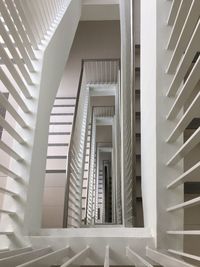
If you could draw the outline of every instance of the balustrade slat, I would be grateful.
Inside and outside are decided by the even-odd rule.
[[[170,27],[171,26],[174,24],[177,14],[178,11],[181,3],[181,0],[173,0],[171,7],[170,13],[168,18],[167,23]]]
[[[33,23],[33,28],[38,37],[40,41],[40,44],[44,37],[42,26],[40,24],[40,18],[38,16],[34,1],[32,0],[30,1],[24,1],[23,4],[26,8],[26,12],[28,11],[27,15],[30,16],[31,20],[31,23]]]
[[[88,245],[87,247],[78,253],[66,262],[65,263],[61,265],[61,267],[65,267],[70,266],[75,263],[79,260],[79,261],[82,260],[87,257],[90,250],[90,248]]]
[[[13,0],[6,0],[7,5],[9,8],[10,13],[18,30],[18,34],[19,33],[21,38],[30,58],[33,60],[37,59],[36,58],[35,54],[32,47],[27,35],[27,34],[24,28],[21,19],[20,21],[19,13],[17,13],[16,7]]]
[[[34,250],[22,253],[18,255],[16,255],[6,258],[0,259],[0,264],[5,266],[14,267],[19,266],[23,266],[23,263],[27,261],[29,261],[38,257],[40,257],[47,254],[51,252],[53,250],[49,247],[44,248],[36,249]]]
[[[4,85],[9,92],[13,97],[21,109],[26,113],[30,112],[29,108],[25,102],[17,91],[12,83],[5,73],[1,66],[0,67],[0,72],[1,80]]]
[[[20,143],[25,143],[25,141],[23,137],[7,122],[1,115],[0,118],[0,124],[11,136],[12,137],[17,141]]]
[[[180,251],[169,249],[168,248],[168,252],[169,252],[177,256],[185,257],[186,258],[197,261],[200,261],[200,257],[198,256],[187,253],[182,252]]]
[[[10,215],[14,215],[17,214],[13,211],[8,210],[4,209],[1,209],[0,207],[0,213],[2,213]]]
[[[21,180],[22,178],[22,177],[12,171],[1,164],[0,165],[0,171],[6,175],[12,178],[17,180]]]
[[[0,187],[0,193],[6,194],[12,196],[12,197],[16,197],[20,195],[15,192],[10,190],[9,190],[5,188]],[[0,252],[0,258],[2,258],[2,254]]]
[[[200,161],[197,163],[185,172],[180,176],[170,183],[167,187],[168,189],[172,189],[175,188],[180,185],[191,180],[192,178],[193,182],[196,177],[196,181],[199,181],[200,164]]]
[[[51,9],[49,5],[48,4],[47,0],[44,0],[44,3],[46,4],[44,4],[46,8],[48,16],[49,25],[50,27],[53,21],[53,19]]]
[[[41,42],[43,36],[42,35],[40,29],[38,29],[38,25],[36,19],[35,21],[34,15],[31,8],[29,1],[22,0],[22,8],[27,21],[31,30],[30,32],[32,32],[37,43],[37,48],[38,46]]]
[[[5,50],[0,43],[0,55],[5,65],[9,71],[15,81],[21,90],[25,97],[30,98],[31,96],[25,83],[19,74]]]
[[[200,126],[192,135],[181,147],[172,157],[167,163],[168,166],[173,165],[175,164],[189,153],[200,141]]]
[[[193,2],[190,8],[190,10],[188,14],[182,31],[179,39],[173,52],[173,54],[168,67],[167,69],[167,73],[171,74],[174,73],[181,59],[181,58],[185,51],[190,40],[192,34],[200,15],[200,1],[198,0],[193,0]]]
[[[2,1],[0,1],[0,10],[1,14],[4,19],[7,26],[9,30],[12,35],[13,39],[14,39],[17,46],[24,60],[29,71],[34,72],[35,70],[35,69],[31,60],[20,38],[14,24],[6,7],[4,2]]]
[[[0,102],[1,106],[5,108],[12,116],[20,126],[24,128],[29,126],[27,124],[24,120],[10,103],[7,99],[3,94],[3,93],[0,92]]]
[[[171,231],[167,231],[167,234],[171,235],[175,235],[180,236],[178,235],[184,236],[182,235],[196,236],[200,235],[200,230],[175,230]]]
[[[24,9],[22,7],[21,1],[17,0],[14,0],[14,2],[20,16],[24,26],[27,34],[30,40],[30,42],[34,49],[38,49],[38,48],[39,39],[37,39],[37,35],[36,37],[34,33],[32,30],[32,26],[31,28],[30,21],[29,22],[28,18],[25,14]],[[34,59],[33,57],[32,59]]]
[[[27,251],[31,251],[33,249],[30,247],[25,247],[27,248],[22,248],[9,251],[1,252],[0,253],[0,259],[16,255]]]
[[[22,156],[17,153],[16,151],[11,148],[1,140],[0,141],[0,149],[1,149],[10,156],[16,160],[21,160],[21,161],[23,160]]]
[[[33,7],[34,7],[38,22],[42,32],[43,38],[46,34],[46,30],[44,17],[45,17],[43,13],[42,14],[41,5],[39,4],[41,1],[38,2],[38,0],[34,0],[32,3]]]
[[[153,267],[153,265],[148,262],[141,256],[137,253],[132,250],[128,247],[126,247],[126,255],[129,259],[132,264],[134,264],[134,265],[139,267],[140,266]]]
[[[193,267],[195,266],[188,263],[183,261],[184,260],[177,259],[162,252],[148,248],[146,248],[146,255],[155,262],[159,263],[161,265],[173,267],[178,267],[176,266],[183,267]]]
[[[200,20],[199,20],[196,27],[191,39],[188,45],[182,60],[178,68],[167,93],[167,96],[174,96],[178,90],[180,86],[181,82],[183,82],[185,76],[197,52],[199,51],[200,47]]]
[[[183,86],[179,94],[174,102],[172,107],[170,110],[169,114],[167,115],[167,119],[171,120],[175,118],[177,116],[184,104],[187,100],[197,84],[199,80],[200,66],[200,57],[199,57],[193,68]]]
[[[183,132],[187,126],[194,118],[198,118],[200,116],[200,112],[199,108],[200,104],[200,92],[199,92],[194,99],[184,114],[179,121],[174,129],[170,135],[167,140],[167,142],[174,142]]]
[[[169,208],[167,208],[168,213],[169,212],[176,211],[180,209],[187,208],[198,205],[200,205],[200,197],[196,197],[198,198],[194,198],[188,201],[184,202],[180,204],[175,205]]]
[[[41,12],[43,15],[44,25],[46,33],[47,33],[48,29],[49,30],[51,22],[50,24],[50,22],[48,18],[47,9],[44,5],[44,1],[38,1],[38,3],[40,6]]]
[[[13,57],[14,61],[17,65],[22,75],[28,84],[32,84],[32,80],[30,76],[30,74],[26,68],[24,64],[24,63],[20,57],[16,48],[12,41],[10,36],[7,31],[6,32],[5,26],[1,20],[0,21],[0,29],[2,38],[3,38],[7,48],[8,48],[10,52]]]
[[[192,0],[186,0],[188,1],[182,0],[181,4],[180,4],[178,12],[173,27],[169,40],[167,47],[167,48],[171,50],[175,48],[177,42],[180,35],[180,33],[184,25],[185,19],[186,18],[189,11],[189,10]]]
[[[61,263],[64,258],[68,257],[69,247],[68,245],[67,247],[56,250],[57,251],[50,252],[45,255],[38,257],[19,266],[17,267],[37,267],[41,265],[47,267],[47,266],[59,263]]]

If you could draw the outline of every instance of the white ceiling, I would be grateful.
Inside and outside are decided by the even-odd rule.
[[[113,20],[119,20],[119,0],[82,0],[83,4],[82,9],[82,13],[81,20],[86,21],[90,21]]]

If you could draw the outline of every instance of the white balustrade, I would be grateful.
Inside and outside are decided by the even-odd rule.
[[[172,78],[170,86],[167,89],[167,97],[170,97],[172,105],[166,119],[172,122],[172,130],[166,141],[171,146],[178,145],[176,150],[165,164],[170,168],[176,168],[181,160],[185,160],[189,153],[199,145],[200,141],[200,129],[199,125],[193,128],[190,128],[191,121],[200,119],[200,94],[199,90],[200,68],[200,59],[199,55],[200,47],[200,2],[195,0],[185,1],[174,0],[171,4],[171,8],[168,21],[168,25],[171,30],[167,46],[168,50],[172,51],[166,75],[170,74]],[[169,242],[167,252],[171,255],[150,249],[147,249],[147,256],[164,266],[194,266],[181,260],[176,259],[172,256],[181,256],[188,259],[199,261],[199,257],[178,249],[174,249],[173,244]],[[171,177],[171,182],[165,187],[172,192],[177,192],[179,186],[183,185],[187,182],[199,182],[199,167],[198,154],[196,158],[182,174],[177,177]],[[178,212],[195,206],[199,206],[200,202],[199,196],[191,197],[192,198],[184,202],[184,194],[182,202],[170,204],[166,211],[176,222]],[[180,229],[169,229],[166,232],[170,241],[174,237],[195,236],[199,236],[200,230]],[[183,140],[183,144],[178,144],[178,139],[184,135],[188,129],[192,133],[187,140]],[[188,239],[184,239],[185,244],[184,247],[188,247]],[[185,221],[182,221],[183,225]]]

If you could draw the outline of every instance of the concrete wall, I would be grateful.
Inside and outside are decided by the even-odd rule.
[[[135,25],[134,24],[135,32],[135,42],[136,44],[140,44],[140,10],[141,0],[135,0],[134,3],[134,12],[133,10],[134,16],[134,23]]]
[[[154,235],[156,234],[156,117],[155,119],[156,111],[156,90],[155,92],[156,84],[156,31],[155,27],[156,23],[156,0],[151,3],[147,0],[141,0],[141,18],[151,18],[150,20],[142,19],[141,24],[141,90],[140,88],[141,96],[141,157],[142,165],[141,169],[142,175],[142,193],[143,197],[144,219],[144,226],[151,228]]]
[[[106,97],[102,96],[104,97],[96,96],[98,97],[91,97],[91,106],[115,106],[115,97],[113,96],[104,96]]]
[[[166,115],[173,103],[173,100],[166,97],[166,93],[171,82],[172,77],[166,74],[166,68],[171,56],[171,52],[165,49],[170,33],[170,28],[166,26],[166,22],[170,9],[170,5],[169,1],[157,0],[150,1],[146,0],[142,0],[141,4],[141,78],[141,137],[142,187],[144,210],[144,220],[145,226],[151,227],[156,238],[156,244],[159,249],[171,248],[176,249],[182,249],[182,240],[175,237],[169,237],[165,232],[169,230],[178,229],[183,229],[183,215],[182,211],[178,211],[173,217],[166,213],[166,208],[183,201],[183,189],[181,186],[174,190],[166,190],[166,185],[181,174],[183,170],[182,162],[173,167],[167,167],[166,163],[182,144],[183,140],[180,137],[172,146],[165,141],[172,131],[177,122],[166,121]]]
[[[81,59],[111,58],[120,58],[120,26],[119,21],[81,21],[79,24],[69,58],[65,68],[65,71],[59,87],[58,95],[62,96],[63,95],[76,96],[77,91],[80,72],[81,64]]]
[[[106,142],[112,143],[112,126],[97,126],[96,129],[96,142],[97,142],[108,143]]]
[[[57,96],[76,96],[78,85],[80,72],[81,62],[82,59],[90,58],[120,58],[120,26],[119,21],[86,21],[78,23],[79,24],[71,50],[60,85]],[[43,205],[42,228],[58,228],[62,227],[64,198],[65,184],[66,178],[65,174],[61,174],[58,176],[51,174],[46,176],[44,192]],[[100,105],[109,105],[114,104],[114,97],[98,98],[93,96],[94,105],[99,101]],[[51,136],[51,143],[55,142],[59,142],[58,138],[62,138],[62,136]],[[106,140],[112,140],[112,131],[109,135]],[[62,116],[59,116],[59,120],[62,120]],[[55,168],[52,164],[51,169]]]

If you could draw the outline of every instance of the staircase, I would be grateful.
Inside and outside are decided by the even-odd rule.
[[[141,120],[140,122],[141,118],[140,97],[140,45],[135,45],[135,96],[135,108],[136,106],[135,113],[135,123],[136,130],[135,134],[136,150],[136,197],[136,206],[137,214],[136,223],[137,227],[144,227],[143,214],[142,196],[141,189],[141,178],[142,180],[141,173]]]
[[[73,119],[74,117],[74,110],[76,101],[76,97],[56,97],[50,118],[49,131],[49,135],[47,155],[46,170],[45,182],[43,204],[43,221],[42,226],[45,228],[57,228],[62,227],[63,222],[64,200],[64,188],[66,181],[66,164],[71,135]],[[54,196],[53,198],[50,196]]]
[[[91,142],[91,123],[89,123],[88,126],[88,130],[86,144],[84,169],[83,183],[82,188],[82,223],[85,224],[86,224],[86,219],[87,203],[88,193],[89,175],[90,164],[89,166],[90,158],[91,149],[90,151]]]
[[[1,221],[0,238],[0,267],[77,266],[139,266],[190,267],[199,266],[199,223],[197,217],[199,210],[194,214],[193,207],[198,208],[200,203],[199,192],[199,152],[200,134],[199,121],[200,93],[199,89],[200,57],[200,0],[186,1],[144,0],[142,8],[141,87],[134,86],[132,73],[135,79],[140,70],[133,60],[134,55],[134,35],[131,15],[134,9],[130,1],[120,1],[122,19],[122,57],[120,65],[118,59],[83,60],[76,104],[74,98],[56,97],[57,90],[76,30],[81,11],[81,3],[77,0],[20,1],[14,0],[1,0],[0,5],[0,27],[1,33],[0,54],[1,62],[0,71],[2,92],[0,96],[0,103],[3,109],[0,116],[1,134],[0,147],[1,151],[0,160],[1,184],[0,191],[3,196],[3,202],[0,208]],[[90,120],[90,97],[114,95],[118,105],[113,120],[115,132],[112,145],[118,145],[113,153],[114,161],[113,176],[117,181],[114,190],[117,199],[115,208],[119,215],[121,224],[93,228],[98,205],[96,196],[98,184],[96,180],[98,158],[97,156],[96,127],[99,118]],[[43,191],[45,183],[45,194],[59,195],[61,191],[55,191],[60,187],[57,178],[65,179],[66,174],[65,188],[61,188],[63,197],[54,210],[62,209],[60,214],[64,214],[60,220],[66,228],[41,229],[41,210],[50,207],[49,197],[43,199]],[[144,227],[135,227],[137,217],[138,205],[141,213],[141,201],[143,205]],[[141,108],[136,109],[132,102],[134,98],[138,100],[140,94]],[[88,165],[87,143],[91,137],[89,159]],[[83,185],[85,169],[90,172],[86,179],[86,186]],[[82,227],[83,218],[88,227]],[[141,122],[141,133],[137,127]],[[142,172],[140,165],[143,159]],[[136,184],[139,189],[136,195]],[[136,226],[143,226],[141,222]],[[87,215],[82,217],[84,211]]]

